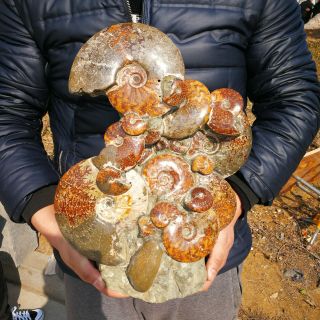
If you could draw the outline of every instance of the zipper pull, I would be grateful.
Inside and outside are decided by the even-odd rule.
[[[135,23],[140,23],[141,21],[141,15],[137,14],[131,14],[132,22]]]

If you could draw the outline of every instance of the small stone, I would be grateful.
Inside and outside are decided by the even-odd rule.
[[[284,271],[284,275],[286,278],[290,278],[292,281],[301,282],[302,282],[304,278],[304,275],[302,271],[295,269],[287,269]]]
[[[163,252],[156,241],[150,240],[145,243],[131,259],[130,263],[127,270],[127,275],[130,282],[134,289],[140,292],[144,292],[148,290],[151,286],[158,272],[160,265]]]
[[[271,299],[277,299],[279,294],[278,293],[278,292],[275,293],[270,296]]]
[[[280,234],[279,232],[276,236],[278,240],[283,241],[285,237],[284,233],[282,231]]]

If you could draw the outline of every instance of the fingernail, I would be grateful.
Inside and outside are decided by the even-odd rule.
[[[105,288],[105,284],[101,277],[97,278],[95,282],[94,281],[93,285],[97,290],[101,291]]]

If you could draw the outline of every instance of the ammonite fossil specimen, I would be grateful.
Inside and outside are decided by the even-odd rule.
[[[111,289],[151,302],[160,302],[193,294],[199,290],[206,279],[205,258],[211,251],[220,230],[227,226],[233,218],[236,207],[235,193],[224,178],[236,172],[247,159],[251,146],[251,130],[243,110],[242,97],[232,89],[222,88],[210,93],[205,85],[196,80],[184,80],[184,66],[181,54],[170,39],[157,29],[143,24],[124,23],[112,26],[97,33],[81,48],[72,66],[69,82],[70,91],[77,94],[106,95],[113,106],[122,116],[120,120],[107,128],[104,136],[105,146],[98,155],[74,165],[62,178],[57,189],[55,200],[56,218],[65,237],[83,254],[100,264],[100,270],[105,281]]]

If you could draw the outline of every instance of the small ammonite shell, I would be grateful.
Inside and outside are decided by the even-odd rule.
[[[215,154],[217,154],[220,148],[220,142],[218,138],[219,137],[213,137],[212,135],[206,136],[203,132],[199,131],[192,137],[192,140],[191,145],[187,153],[188,157],[196,157],[199,153],[203,155],[207,155],[211,160],[212,158],[212,162],[215,163]]]
[[[192,171],[200,173],[204,175],[207,175],[212,173],[214,169],[214,164],[212,160],[210,159],[208,155],[207,155],[201,154],[203,155],[197,155],[192,161]]]
[[[158,228],[163,228],[167,226],[170,222],[172,220],[176,218],[177,216],[184,215],[182,211],[180,211],[176,205],[172,203],[166,202],[158,202],[151,211],[150,214],[150,218],[153,224]]]
[[[164,229],[162,237],[163,243],[167,253],[171,257],[175,260],[182,262],[194,262],[203,258],[208,255],[213,247],[218,231],[216,220],[213,211],[209,211],[209,213],[198,213],[192,218],[188,219],[183,216],[179,216],[166,227]]]
[[[236,124],[236,118],[243,109],[243,100],[240,94],[232,89],[223,88],[215,90],[211,93],[212,103],[212,111],[211,109],[209,120],[207,124],[213,132],[223,135],[232,136],[238,136],[240,133],[238,126]]]
[[[213,197],[210,191],[207,189],[203,187],[193,187],[186,195],[184,201],[185,206],[188,210],[196,212],[204,212],[208,210],[212,207],[213,203]]]
[[[144,139],[142,135],[136,136],[131,136],[126,134],[123,129],[120,122],[116,122],[107,128],[104,138],[106,143],[106,147],[100,153],[98,157],[94,160],[94,164],[100,169],[105,166],[113,166],[118,169],[123,170],[127,170],[134,167],[139,161],[143,153],[145,144]]]
[[[158,230],[154,224],[152,222],[149,215],[144,215],[140,217],[138,221],[139,231],[139,235],[142,237],[156,236]]]
[[[249,125],[248,120],[244,118],[245,123],[244,127],[239,136],[235,137],[222,137],[221,135],[217,135],[210,130],[207,130],[203,132],[197,132],[192,138],[192,143],[190,148],[187,153],[187,157],[193,157],[200,153],[208,156],[214,164],[214,170],[224,177],[227,177],[238,171],[248,158],[250,152],[252,139],[251,134],[251,129]]]
[[[100,170],[97,175],[96,180],[97,187],[105,194],[116,196],[122,194],[126,192],[130,189],[131,185],[131,184],[127,183],[119,170],[116,169],[111,167],[107,167]]]
[[[184,63],[180,52],[169,37],[157,29],[146,24],[134,23],[124,23],[114,25],[100,31],[93,36],[82,46],[75,59],[72,66],[69,79],[69,91],[72,93],[103,94],[115,84],[117,72],[130,63],[134,62],[142,66],[146,71],[148,76],[148,80],[160,80],[169,75],[174,75],[183,79],[184,75]]]
[[[140,216],[146,214],[149,200],[146,183],[139,173],[133,169],[124,173],[126,182],[132,186],[126,193],[115,196],[106,195],[101,193],[102,196],[96,201],[95,210],[95,220],[102,224],[109,223],[115,226],[123,232],[127,229],[137,228],[137,221]]]
[[[132,112],[130,113],[126,113],[120,120],[122,128],[124,131],[126,133],[134,136],[143,134],[147,129],[147,122],[138,115],[138,114]]]
[[[176,111],[164,116],[163,122],[164,124],[163,136],[172,139],[183,139],[191,136],[203,126],[208,120],[211,107],[211,98],[209,90],[201,82],[194,80],[185,80],[180,82],[181,84],[181,92],[184,96],[183,101],[183,105]]]
[[[146,180],[152,194],[160,196],[165,194],[167,198],[173,197],[174,198],[184,195],[194,184],[194,178],[190,166],[182,157],[168,153],[164,153],[155,156],[148,161],[143,168],[142,173]]]

